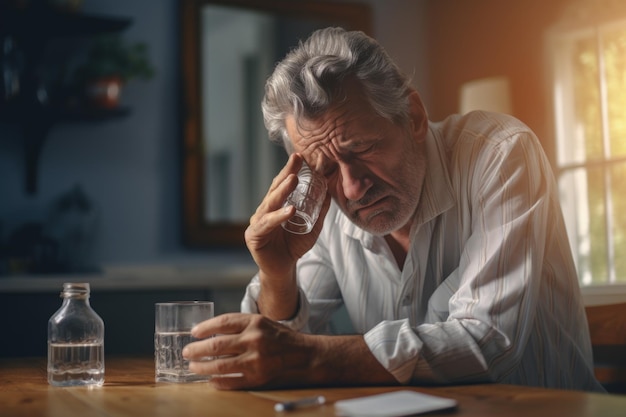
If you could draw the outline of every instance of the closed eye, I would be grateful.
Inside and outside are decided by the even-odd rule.
[[[329,182],[338,171],[338,166],[336,163],[332,163],[334,164],[328,166],[322,173],[326,180]]]
[[[376,143],[374,143],[360,149],[355,150],[354,153],[357,155],[362,155],[367,154],[374,151],[376,148]]]

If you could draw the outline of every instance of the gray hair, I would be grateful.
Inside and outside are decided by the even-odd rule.
[[[302,42],[279,63],[265,84],[265,95],[262,102],[264,122],[271,140],[282,144],[288,152],[292,153],[292,145],[286,130],[285,120],[288,115],[292,115],[297,121],[302,117],[309,119],[321,115],[342,96],[342,80],[353,76],[360,84],[373,109],[381,116],[395,123],[404,124],[408,122],[409,106],[408,96],[410,92],[409,81],[377,42],[360,31],[347,31],[341,28],[326,28],[315,31],[306,41]]]

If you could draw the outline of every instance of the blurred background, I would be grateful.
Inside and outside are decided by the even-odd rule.
[[[189,175],[188,140],[204,128],[209,115],[189,107],[191,91],[197,90],[201,101],[207,81],[201,77],[212,58],[199,58],[182,66],[189,52],[181,48],[187,29],[199,30],[202,15],[189,10],[200,2],[191,0],[0,0],[3,84],[0,111],[0,302],[2,319],[13,323],[12,331],[17,339],[24,337],[24,327],[37,327],[37,338],[44,334],[46,320],[61,302],[56,296],[65,280],[91,281],[93,305],[112,326],[109,349],[116,352],[151,350],[153,303],[177,298],[218,299],[217,313],[237,310],[241,293],[256,269],[242,243],[243,220],[237,227],[210,227],[211,238],[207,240],[203,196],[189,197],[190,189],[199,192],[217,176]],[[614,43],[618,57],[626,50],[623,6],[611,0],[506,0],[360,0],[328,3],[358,5],[366,20],[356,20],[387,49],[420,93],[433,122],[470,107],[461,107],[463,91],[476,86],[475,80],[496,80],[496,110],[514,114],[537,133],[558,174],[575,159],[577,170],[593,157],[559,156],[559,146],[566,147],[568,142],[558,138],[558,124],[569,125],[563,109],[556,107],[555,85],[564,85],[554,62],[555,44],[607,19],[621,21]],[[79,85],[93,69],[86,66],[98,36],[46,35],[50,16],[62,14],[105,18],[105,28],[119,36],[113,40],[132,47],[146,62],[122,85]],[[574,229],[571,241],[587,283],[613,284],[625,282],[617,254],[626,246],[623,222],[601,224],[614,238],[607,243],[606,232],[592,232],[579,218],[593,216],[590,210],[569,212]],[[258,128],[260,95],[248,100],[248,119],[234,118],[234,126],[248,126],[251,119],[258,125],[251,137],[264,142],[263,131]],[[41,353],[43,345],[35,341],[11,348],[0,347],[0,354]],[[607,207],[605,198],[584,196],[568,199],[573,206]],[[624,143],[624,116],[612,115],[614,143]],[[212,56],[233,50],[236,42],[212,42]],[[121,88],[117,103],[92,97],[103,89],[111,94]],[[605,248],[597,255],[586,248],[593,233]],[[222,34],[237,27],[232,19],[218,18]],[[35,20],[21,20],[20,15],[41,9]],[[83,23],[97,33],[102,21],[88,21]],[[35,66],[24,51],[29,48],[39,57]],[[245,209],[240,219],[247,219],[258,202],[252,200],[248,215]],[[572,182],[562,188],[565,198],[572,195]],[[263,174],[270,180],[281,160]],[[623,185],[614,180],[611,190],[616,196]],[[618,75],[623,75],[626,64],[614,63]],[[609,12],[596,13],[592,23],[584,19],[605,7]],[[12,106],[16,97],[27,102],[26,106]],[[217,117],[209,126],[219,128],[223,118]],[[228,90],[217,101],[228,105]],[[7,319],[17,309],[22,320]],[[230,162],[232,170],[240,170],[241,162]],[[58,113],[59,103],[72,114]],[[601,266],[589,266],[594,255]],[[247,2],[265,7],[273,2]],[[274,51],[274,58],[280,57],[284,50]],[[19,78],[25,70],[30,81]],[[217,156],[211,166],[224,161]],[[603,218],[615,218],[611,210]],[[615,92],[624,84],[611,85]],[[190,46],[201,50],[202,42]],[[569,44],[574,50],[584,44]],[[594,182],[585,177],[591,190]],[[477,92],[479,98],[491,93]],[[127,344],[135,338],[142,342]]]

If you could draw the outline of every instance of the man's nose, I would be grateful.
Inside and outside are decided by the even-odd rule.
[[[341,182],[344,195],[348,200],[357,201],[363,197],[372,185],[372,181],[367,174],[367,170],[354,164],[349,164],[345,163],[340,165]]]

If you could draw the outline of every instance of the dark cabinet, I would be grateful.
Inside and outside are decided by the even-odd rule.
[[[136,354],[151,355],[154,350],[154,327],[155,303],[188,300],[202,300],[215,302],[215,315],[239,311],[240,303],[245,291],[244,287],[221,288],[201,287],[179,288],[143,288],[139,289],[125,288],[103,290],[92,284],[90,304],[105,322],[105,354],[121,355],[128,354]],[[0,357],[35,356],[45,356],[47,352],[47,321],[61,305],[62,300],[59,296],[61,285],[57,290],[40,290],[13,292],[0,292],[0,317],[2,317],[2,334],[0,346]]]
[[[154,348],[154,303],[182,300],[211,300],[210,292],[205,290],[177,290],[169,291],[124,291],[91,293],[90,304],[105,322],[105,354],[151,354]],[[0,294],[0,312],[3,318],[3,342],[0,346],[0,357],[33,356],[45,356],[47,351],[47,321],[62,304],[57,292]]]
[[[27,193],[35,193],[37,189],[37,168],[42,146],[50,129],[57,123],[71,123],[94,122],[124,116],[130,112],[126,108],[104,109],[87,107],[79,104],[72,105],[61,97],[51,94],[49,87],[41,80],[47,64],[44,59],[48,45],[54,40],[86,38],[95,35],[122,31],[131,24],[131,19],[105,16],[88,15],[80,13],[67,13],[46,9],[18,9],[4,8],[0,5],[0,96],[0,122],[16,124],[21,126],[25,160],[25,185]]]

